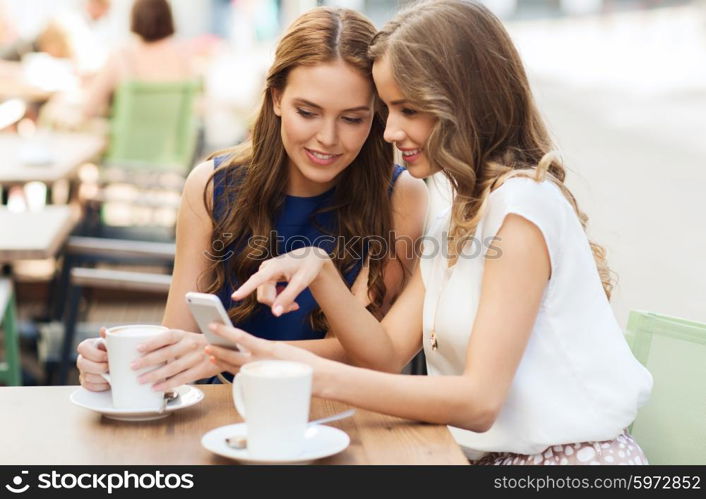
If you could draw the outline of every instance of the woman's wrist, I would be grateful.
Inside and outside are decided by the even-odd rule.
[[[318,358],[313,365],[314,373],[314,395],[321,398],[332,399],[336,400],[336,384],[335,380],[339,371],[343,364],[328,359]]]
[[[310,284],[311,291],[315,292],[314,288],[319,287],[323,284],[323,285],[333,277],[338,277],[338,272],[329,255],[323,250],[317,247],[317,257],[321,258],[323,262],[319,271]]]

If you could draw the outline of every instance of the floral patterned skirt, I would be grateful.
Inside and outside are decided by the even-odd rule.
[[[532,455],[527,455],[508,453],[489,453],[478,460],[469,462],[475,465],[648,465],[647,460],[642,450],[626,429],[615,439],[610,441],[577,443],[557,445],[549,447],[542,452]]]

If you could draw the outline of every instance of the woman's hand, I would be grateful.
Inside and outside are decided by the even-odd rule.
[[[107,373],[109,369],[107,352],[104,344],[97,344],[97,338],[90,338],[82,341],[77,348],[78,355],[77,362],[77,367],[79,371],[79,380],[82,387],[90,391],[103,391],[107,390],[111,387],[106,380],[101,376],[101,373]],[[105,338],[106,334],[106,328],[102,327],[99,332],[100,338]]]
[[[272,313],[276,316],[299,309],[299,305],[295,302],[296,297],[316,279],[330,258],[323,249],[316,247],[304,247],[265,261],[261,264],[259,270],[254,274],[231,295],[234,300],[241,300],[253,292],[257,290],[257,301],[271,307]],[[277,283],[285,280],[289,284],[278,294]]]
[[[279,342],[262,339],[249,334],[242,330],[214,323],[210,328],[213,333],[235,343],[240,347],[241,351],[237,351],[209,344],[205,349],[205,354],[209,356],[212,364],[218,367],[218,371],[228,371],[236,374],[242,365],[255,361],[270,359],[284,360],[300,362],[310,365],[314,370],[314,393],[319,393],[318,374],[324,366],[335,363],[322,358],[304,349],[283,342]]]
[[[152,366],[158,366],[166,362],[166,364],[140,376],[138,380],[142,383],[154,383],[153,388],[158,391],[167,391],[186,383],[216,375],[219,371],[204,352],[204,346],[208,344],[203,334],[171,329],[138,346],[138,350],[144,355],[132,363],[131,368],[136,370]]]

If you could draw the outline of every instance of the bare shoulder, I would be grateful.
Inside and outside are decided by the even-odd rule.
[[[186,181],[186,185],[185,188],[195,188],[197,187],[201,189],[205,188],[207,183],[214,171],[214,160],[208,160],[197,165],[190,171]]]
[[[396,181],[391,199],[395,222],[395,226],[405,226],[410,230],[416,231],[413,227],[419,226],[419,232],[421,232],[426,212],[428,199],[428,193],[426,185],[424,181],[413,177],[405,170]]]
[[[497,261],[496,265],[501,264],[507,264],[517,267],[518,272],[536,271],[545,279],[550,279],[552,272],[552,263],[547,242],[539,226],[529,219],[520,214],[509,213],[504,219],[496,239],[493,243],[497,249],[497,256],[492,258],[487,256],[488,260],[487,265],[493,266],[493,260]]]
[[[426,185],[424,181],[413,177],[405,170],[400,175],[395,184],[391,198],[393,207],[396,212],[407,213],[410,209],[417,208],[425,209],[428,195]]]
[[[211,207],[205,205],[204,201],[208,202],[212,199],[213,189],[213,185],[210,181],[214,170],[214,164],[212,159],[201,163],[194,167],[189,174],[184,185],[183,196],[183,201],[199,216],[207,216],[207,211]]]

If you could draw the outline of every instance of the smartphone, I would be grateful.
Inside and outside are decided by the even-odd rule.
[[[189,308],[201,331],[210,343],[219,346],[235,350],[239,350],[238,345],[212,333],[208,328],[211,323],[218,323],[233,327],[231,321],[220,300],[216,295],[203,293],[191,292],[187,292],[185,296]]]

